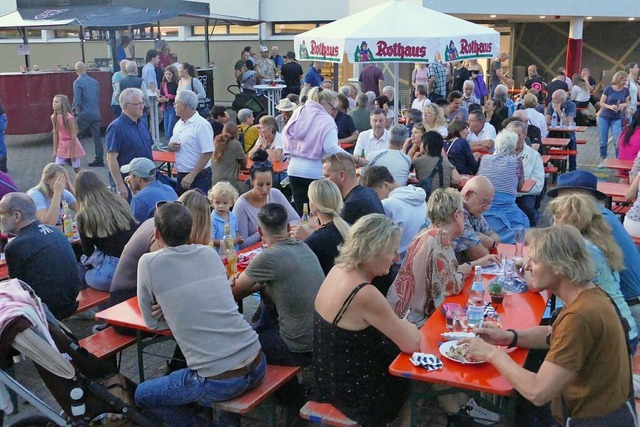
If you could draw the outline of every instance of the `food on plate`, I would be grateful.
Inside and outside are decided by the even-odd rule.
[[[466,362],[467,360],[464,356],[464,354],[469,346],[469,343],[465,343],[458,345],[452,346],[447,350],[446,355],[448,357],[455,360],[462,362]]]

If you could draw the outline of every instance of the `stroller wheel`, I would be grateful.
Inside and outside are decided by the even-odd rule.
[[[31,417],[26,417],[12,424],[11,427],[42,427],[53,426],[56,424],[48,418],[44,416],[29,416]]]

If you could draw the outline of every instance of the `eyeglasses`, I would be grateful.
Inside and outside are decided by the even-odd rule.
[[[483,207],[486,207],[491,205],[493,201],[492,199],[485,199],[481,197],[474,191],[469,191],[479,199]]]
[[[252,167],[254,169],[266,168],[271,169],[273,166],[272,162],[268,160],[266,161],[254,161]]]
[[[127,105],[140,106],[144,106],[145,103],[142,101],[143,102],[133,103],[127,103]]]
[[[159,207],[160,207],[167,204],[178,204],[182,205],[183,204],[182,201],[178,200],[173,201],[169,201],[163,200],[165,201],[160,201],[156,202],[156,212]]]

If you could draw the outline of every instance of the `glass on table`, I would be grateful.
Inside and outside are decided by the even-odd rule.
[[[468,332],[468,319],[466,311],[458,311],[453,317],[453,332]]]
[[[492,313],[485,318],[483,322],[483,325],[487,325],[491,324],[497,328],[502,328],[501,317],[498,313]]]
[[[446,311],[446,326],[448,330],[453,330],[454,328],[454,323],[455,317],[462,314],[462,310],[457,308],[453,308]]]

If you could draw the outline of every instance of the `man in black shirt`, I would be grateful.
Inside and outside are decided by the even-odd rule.
[[[452,90],[463,92],[463,88],[464,82],[470,79],[470,73],[467,68],[463,66],[463,61],[459,61],[454,63],[453,79]]]
[[[299,95],[301,87],[300,79],[303,74],[303,70],[299,63],[295,61],[295,55],[293,51],[288,51],[285,58],[284,57],[285,62],[281,69],[281,75],[284,82],[287,87],[283,90],[282,96],[283,98],[292,93]]]
[[[80,280],[75,255],[67,237],[57,228],[42,224],[36,219],[36,207],[32,199],[24,193],[11,193],[4,196],[0,202],[0,226],[3,233],[18,236],[6,245],[5,255],[10,277],[19,279],[28,284],[48,307],[57,319],[63,319],[73,314],[78,305],[76,298],[80,289]]]
[[[340,214],[346,222],[353,224],[360,218],[365,215],[373,213],[385,214],[382,204],[376,193],[372,189],[359,185],[354,162],[351,156],[346,153],[337,153],[323,159],[323,176],[336,184],[340,191],[344,202],[344,206]]]

